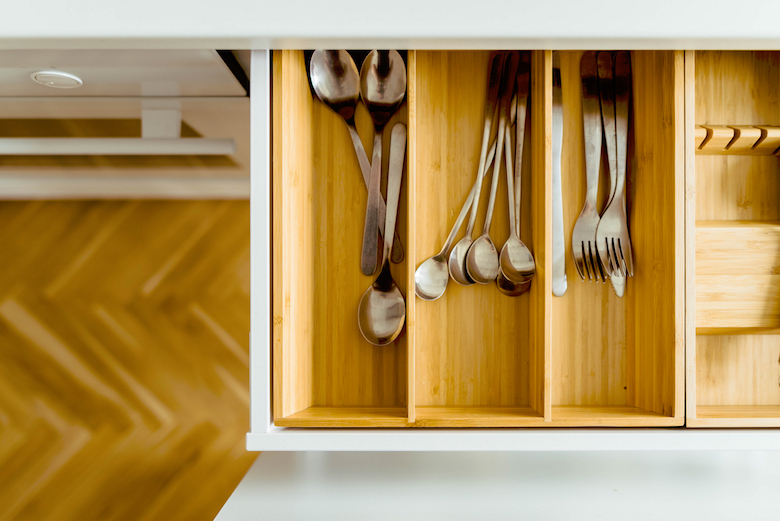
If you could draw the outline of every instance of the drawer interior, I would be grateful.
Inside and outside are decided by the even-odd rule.
[[[671,51],[633,51],[632,134],[629,149],[629,215],[637,269],[622,300],[606,285],[579,281],[570,254],[571,232],[582,205],[585,184],[579,73],[580,52],[561,52],[564,112],[563,203],[566,236],[568,291],[561,299],[551,295],[552,51],[532,51],[531,105],[523,157],[522,239],[534,253],[538,271],[529,292],[516,299],[499,294],[494,284],[462,287],[451,281],[443,298],[429,303],[414,296],[414,271],[440,248],[475,178],[483,120],[490,51],[408,51],[408,99],[397,117],[409,127],[407,163],[397,229],[407,255],[402,263],[393,266],[393,276],[406,298],[406,329],[392,346],[374,348],[362,338],[357,327],[357,304],[373,278],[362,276],[359,266],[366,193],[345,123],[313,95],[307,79],[306,52],[275,51],[273,57],[273,276],[274,284],[273,399],[275,425],[299,427],[440,427],[665,426],[684,424],[684,279],[684,197],[683,52]],[[499,249],[508,235],[506,183],[502,173],[491,236]],[[370,156],[373,127],[362,105],[357,115],[358,130]],[[476,230],[481,229],[488,189],[484,188]]]
[[[780,263],[780,169],[775,146],[708,152],[706,144],[695,153],[695,371],[688,374],[694,393],[688,398],[695,400],[695,407],[689,407],[690,426],[780,426],[780,324],[780,277],[776,268]],[[777,94],[780,83],[780,52],[740,52],[700,51],[695,53],[695,122],[697,126],[719,129],[728,126],[744,128],[780,125],[780,101]]]
[[[552,299],[552,422],[599,419],[612,425],[640,421],[648,425],[679,425],[672,411],[683,409],[682,396],[676,393],[683,383],[682,354],[676,340],[682,333],[684,309],[679,301],[684,232],[679,191],[682,182],[681,153],[684,130],[682,114],[675,95],[682,95],[683,58],[680,53],[669,51],[632,51],[633,88],[630,111],[627,181],[627,208],[636,276],[628,279],[625,297],[618,298],[609,284],[580,281],[570,252],[572,231],[582,208],[586,189],[580,68],[583,52],[561,52],[561,67],[564,113],[564,141],[562,165],[563,204],[568,288],[562,297]],[[601,166],[600,209],[606,201],[609,175],[605,158]]]

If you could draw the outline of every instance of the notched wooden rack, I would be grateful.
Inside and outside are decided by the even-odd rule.
[[[689,314],[696,317],[687,337],[687,426],[692,427],[780,427],[780,259],[780,165],[776,156],[780,143],[780,115],[776,94],[780,85],[780,52],[740,52],[698,51],[686,53],[687,76],[691,81],[686,83],[686,104],[692,107],[697,126],[693,131],[693,164],[689,164],[688,191],[693,194],[688,207],[689,221],[695,242],[689,246],[688,297]],[[749,125],[712,125],[708,122],[738,121]]]
[[[696,127],[695,132],[696,154],[769,155],[777,155],[780,147],[780,127],[762,125],[750,126],[745,125],[733,126],[702,125]]]
[[[522,240],[533,250],[538,270],[530,292],[516,299],[502,295],[492,286],[450,286],[442,299],[429,303],[414,298],[414,270],[440,246],[473,182],[480,147],[489,51],[408,51],[408,98],[397,117],[408,124],[407,172],[402,190],[398,232],[408,255],[392,272],[407,301],[406,329],[390,347],[373,347],[362,339],[356,325],[357,303],[371,280],[359,272],[365,193],[348,132],[338,116],[313,98],[308,83],[303,51],[275,51],[273,57],[273,302],[273,412],[275,425],[289,427],[454,427],[681,426],[684,422],[684,146],[684,69],[683,51],[634,51],[633,136],[629,152],[630,225],[637,269],[624,299],[618,299],[607,285],[579,283],[573,261],[567,257],[568,293],[557,299],[551,294],[552,51],[532,52],[531,124],[523,167]],[[582,52],[561,52],[564,109],[563,206],[568,235],[581,208],[585,186],[579,70]],[[357,115],[358,132],[370,151],[372,126],[362,106]],[[508,234],[507,219],[495,219],[490,235],[501,245]],[[507,215],[506,198],[498,197],[495,215]]]

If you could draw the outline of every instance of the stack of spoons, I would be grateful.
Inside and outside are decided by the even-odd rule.
[[[381,346],[389,345],[400,335],[405,323],[406,310],[404,297],[392,278],[389,267],[390,260],[396,263],[403,261],[404,253],[395,231],[406,147],[407,129],[403,123],[396,123],[392,129],[387,177],[387,202],[382,198],[381,189],[384,127],[402,104],[406,94],[407,80],[406,66],[400,53],[394,50],[372,50],[364,60],[359,73],[350,53],[344,50],[315,50],[310,59],[310,79],[317,97],[342,117],[347,125],[368,193],[361,256],[361,271],[368,276],[374,275],[379,268],[379,275],[361,298],[358,310],[358,326],[363,337],[371,344]],[[355,127],[355,111],[361,98],[368,110],[374,124],[372,158],[370,162]],[[384,246],[379,257],[379,236],[384,237]]]
[[[520,228],[521,182],[523,144],[525,137],[530,85],[530,53],[508,51],[495,54],[490,63],[482,143],[476,179],[441,250],[418,267],[415,273],[415,293],[422,300],[436,300],[444,294],[450,277],[460,285],[487,284],[495,281],[500,292],[510,296],[517,296],[527,292],[535,273],[535,262],[532,254],[519,237]],[[489,234],[497,195],[502,153],[506,163],[510,235],[499,254]],[[475,239],[473,233],[478,211],[481,190],[486,171],[492,164],[493,168],[486,216],[481,234]],[[470,210],[469,221],[465,235],[450,251],[453,242]],[[515,123],[515,146],[513,155],[511,126]]]

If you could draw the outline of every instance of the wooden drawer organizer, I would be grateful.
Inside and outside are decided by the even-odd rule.
[[[780,260],[780,165],[775,154],[780,146],[776,126],[780,121],[780,52],[735,52],[703,51],[686,53],[686,104],[693,109],[688,121],[722,136],[717,146],[694,144],[695,158],[688,168],[696,172],[688,177],[688,191],[695,194],[688,206],[690,232],[696,239],[689,244],[688,305],[691,312],[695,307],[695,324],[689,322],[687,386],[687,425],[693,427],[780,427]],[[760,140],[748,147],[720,147],[731,129],[746,129],[753,138],[759,128]]]
[[[273,409],[275,425],[290,427],[437,427],[682,426],[685,419],[685,64],[683,51],[639,51],[632,53],[634,79],[632,141],[629,153],[630,222],[637,270],[623,299],[616,298],[609,286],[580,282],[571,259],[567,257],[568,293],[555,299],[551,292],[552,52],[532,52],[532,129],[524,159],[523,239],[535,253],[538,274],[529,293],[514,299],[501,295],[493,285],[463,288],[451,282],[444,297],[432,303],[414,298],[413,275],[417,266],[439,249],[472,183],[479,154],[489,51],[408,51],[408,99],[397,118],[409,124],[409,148],[397,230],[407,253],[403,264],[393,266],[393,276],[407,297],[407,328],[393,345],[379,349],[364,342],[355,323],[359,299],[372,280],[360,273],[359,260],[366,195],[346,127],[340,118],[311,96],[302,50],[273,52]],[[563,203],[566,230],[569,235],[583,202],[584,182],[579,66],[581,52],[561,53],[564,111]],[[505,188],[499,194],[492,235],[499,246],[508,235]],[[372,125],[363,107],[357,114],[358,130],[370,154]]]

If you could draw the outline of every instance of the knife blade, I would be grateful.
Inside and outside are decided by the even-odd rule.
[[[562,89],[559,53],[553,51],[553,91],[552,124],[552,285],[553,295],[560,297],[564,295],[567,289],[567,280],[565,268],[565,248],[562,200],[561,169],[563,134],[563,120]]]

